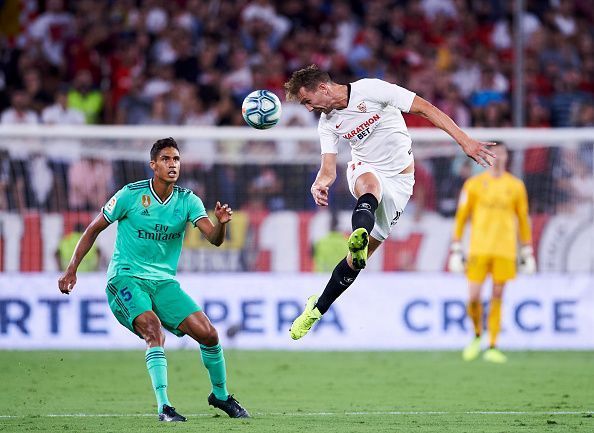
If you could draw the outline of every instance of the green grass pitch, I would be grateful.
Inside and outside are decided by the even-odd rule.
[[[226,351],[230,390],[254,417],[248,420],[233,420],[208,407],[206,401],[210,386],[197,350],[167,351],[169,367],[169,396],[178,410],[190,419],[187,423],[166,424],[157,422],[154,397],[145,367],[143,350],[133,351],[66,351],[22,352],[0,351],[0,431],[13,432],[33,431],[52,432],[258,432],[475,432],[594,432],[594,352],[509,352],[509,362],[504,365],[492,365],[480,360],[470,363],[462,362],[459,352],[338,352]]]

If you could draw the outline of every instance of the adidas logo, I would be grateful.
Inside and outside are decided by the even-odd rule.
[[[144,209],[141,213],[141,215],[146,216],[150,216],[150,214],[148,210],[149,209]]]

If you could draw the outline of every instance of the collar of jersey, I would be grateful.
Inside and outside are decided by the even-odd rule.
[[[151,192],[153,196],[157,201],[159,203],[163,205],[166,205],[171,199],[173,195],[175,188],[174,188],[169,196],[163,201],[162,201],[154,190],[153,185],[153,180],[152,177],[149,181],[149,187]]]

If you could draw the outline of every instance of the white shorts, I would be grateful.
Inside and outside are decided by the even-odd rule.
[[[375,213],[375,225],[370,235],[378,240],[383,241],[388,238],[392,228],[397,222],[412,194],[415,181],[414,178],[414,173],[398,174],[389,177],[381,175],[372,167],[365,163],[351,161],[348,163],[346,173],[350,192],[356,198],[354,191],[355,183],[358,177],[365,173],[373,173],[380,182],[381,189],[379,205]]]

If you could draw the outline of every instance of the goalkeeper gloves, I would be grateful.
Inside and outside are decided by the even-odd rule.
[[[521,247],[519,257],[520,255],[519,268],[520,273],[527,274],[534,274],[536,270],[536,263],[532,246],[528,245],[524,245],[526,246]]]
[[[462,244],[459,242],[452,242],[450,249],[450,255],[448,261],[448,270],[453,273],[463,273],[465,268],[465,261],[462,248]]]

